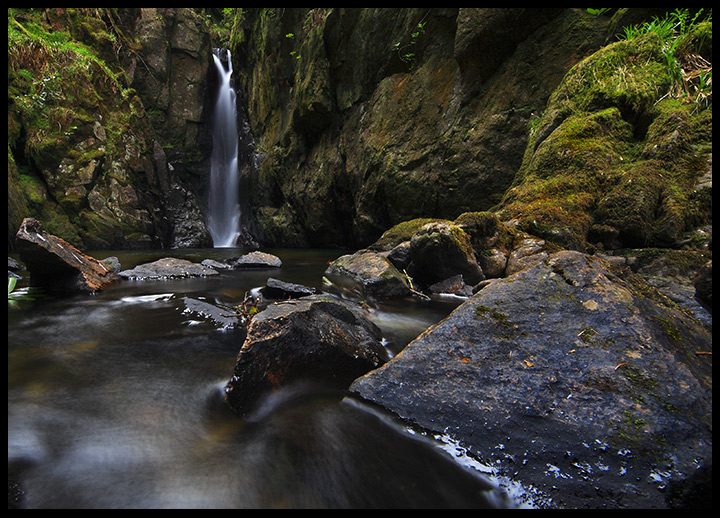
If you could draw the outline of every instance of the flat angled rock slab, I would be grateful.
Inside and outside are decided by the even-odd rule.
[[[449,434],[476,453],[482,461],[542,495],[537,499],[549,507],[594,508],[664,508],[671,486],[692,488],[699,466],[712,472],[712,335],[704,327],[628,270],[619,273],[607,262],[575,252],[561,252],[522,272],[488,285],[440,323],[425,332],[388,363],[355,381],[349,391],[433,432]]]
[[[315,294],[317,290],[314,288],[303,285],[283,281],[271,277],[267,279],[266,284],[260,291],[264,297],[271,299],[299,298]]]

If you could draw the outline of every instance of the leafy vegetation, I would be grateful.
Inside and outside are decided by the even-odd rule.
[[[30,292],[30,288],[18,288],[17,285],[18,280],[16,277],[8,275],[8,306],[12,308],[18,307],[17,306],[18,301],[30,301],[36,299]]]
[[[712,21],[712,12],[705,16],[703,8],[693,14],[687,9],[678,8],[661,18],[655,17],[652,21],[624,28],[624,37],[628,42],[649,34],[655,35],[658,39],[661,53],[665,60],[665,66],[672,80],[671,91],[667,94],[677,97],[686,95],[697,103],[708,107],[712,94],[712,64],[704,58],[695,53],[682,55],[681,50],[687,38],[711,39],[711,34],[707,34],[708,26],[701,27],[701,22],[708,23]]]
[[[410,35],[410,39],[408,43],[403,46],[401,42],[397,42],[394,46],[394,50],[398,55],[402,61],[408,64],[410,72],[414,69],[416,56],[415,49],[419,37],[424,34],[426,22],[423,20],[416,25],[414,30]]]
[[[112,70],[105,60],[97,53],[97,46],[106,46],[110,52],[121,45],[117,33],[105,31],[105,23],[92,23],[109,13],[105,10],[86,8],[82,9],[82,22],[78,16],[76,30],[86,35],[91,44],[76,39],[69,30],[59,30],[45,19],[41,9],[15,9],[8,9],[8,76],[9,95],[27,130],[27,149],[39,157],[47,146],[60,145],[77,130],[79,125],[93,122],[87,112],[97,107],[106,96],[125,98],[130,93],[122,72]],[[8,137],[17,137],[18,127]]]

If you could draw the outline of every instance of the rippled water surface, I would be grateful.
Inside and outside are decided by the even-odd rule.
[[[160,281],[125,281],[97,295],[60,298],[40,295],[33,301],[19,301],[8,308],[8,476],[18,480],[22,506],[35,508],[404,507],[479,507],[486,501],[479,491],[485,486],[473,471],[461,467],[427,439],[418,439],[389,418],[353,400],[316,386],[293,386],[269,398],[257,414],[244,421],[234,416],[222,402],[223,388],[230,377],[245,334],[242,328],[221,330],[212,323],[184,311],[183,296],[230,304],[239,302],[246,292],[263,285],[269,276],[322,289],[322,274],[328,263],[343,252],[327,250],[273,250],[284,261],[281,269],[254,271],[226,271],[208,278]],[[429,302],[413,304],[396,303],[371,310],[371,317],[383,331],[393,352],[451,311],[457,302]],[[99,259],[116,255],[125,269],[169,255],[197,261],[240,256],[243,250],[214,250],[90,253]]]

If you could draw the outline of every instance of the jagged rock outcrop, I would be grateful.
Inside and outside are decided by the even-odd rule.
[[[280,245],[343,245],[358,249],[372,243],[390,226],[418,217],[454,219],[463,212],[486,210],[495,205],[512,182],[528,141],[528,125],[533,113],[539,113],[569,67],[605,44],[607,20],[575,9],[411,8],[245,9],[237,23],[236,67],[252,130],[262,157],[258,172],[248,172],[250,200],[258,238]]]
[[[212,247],[212,241],[204,224],[206,208],[203,201],[209,179],[209,159],[212,146],[210,120],[217,80],[212,73],[212,48],[206,20],[193,8],[139,8],[135,30],[142,49],[132,63],[132,85],[138,92],[150,117],[149,121],[161,150],[162,161],[158,166],[169,185],[163,185],[170,234],[166,247]]]
[[[687,233],[711,220],[711,186],[693,179],[711,177],[711,100],[698,79],[711,73],[711,23],[698,23],[673,45],[652,35],[619,42],[626,26],[664,17],[671,10],[660,8],[611,9],[603,16],[576,8],[300,8],[244,10],[236,25],[236,68],[261,160],[257,169],[246,173],[255,233],[265,244],[313,246],[342,245],[357,249],[367,246],[393,225],[420,217],[453,220],[465,212],[496,210],[504,220],[516,220],[521,230],[568,248],[674,246],[687,239]],[[662,50],[672,46],[682,73],[674,76]],[[495,264],[502,261],[497,250],[487,255]],[[691,8],[687,20],[702,21]],[[686,84],[677,84],[677,76],[685,74]],[[635,79],[624,81],[626,69]]]
[[[83,253],[62,239],[44,231],[40,223],[32,218],[25,218],[16,235],[16,248],[29,272],[31,285],[55,292],[70,293],[78,292],[85,293],[93,293],[103,290],[119,281],[120,277],[102,262]]]

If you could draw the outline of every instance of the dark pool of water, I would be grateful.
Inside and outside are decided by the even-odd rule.
[[[214,324],[183,311],[183,296],[225,303],[238,303],[246,292],[263,285],[269,276],[322,289],[322,274],[328,263],[343,252],[327,250],[268,250],[283,259],[282,269],[258,271],[229,271],[207,278],[149,282],[125,281],[97,295],[63,297],[37,296],[35,301],[20,301],[8,306],[8,476],[18,480],[22,506],[30,508],[217,508],[322,507],[344,508],[479,507],[487,503],[484,481],[476,471],[460,466],[433,441],[416,436],[385,415],[359,402],[315,386],[295,386],[273,395],[255,415],[243,421],[232,414],[222,401],[223,387],[230,377],[245,333],[242,329],[219,330]],[[457,302],[396,303],[374,308],[371,314],[395,353],[420,332],[449,313]],[[94,257],[118,256],[124,269],[169,255],[197,261],[239,256],[242,250],[215,249],[211,250],[91,253]]]

